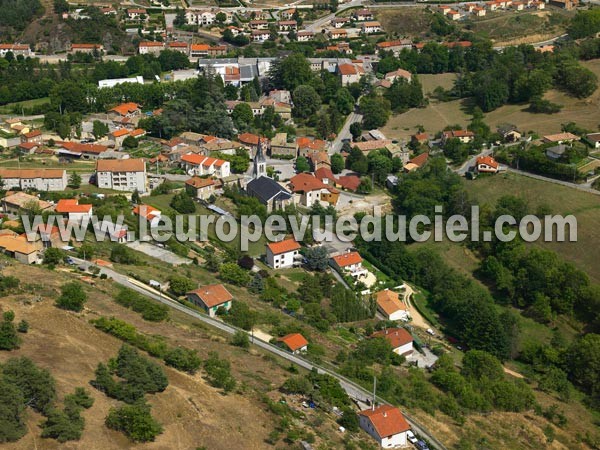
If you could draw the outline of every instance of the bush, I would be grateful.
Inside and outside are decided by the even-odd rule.
[[[162,426],[152,417],[149,406],[142,402],[131,405],[126,405],[119,408],[112,408],[109,413],[105,423],[107,427],[122,432],[130,439],[134,442],[148,442],[153,441],[157,436],[163,432]]]
[[[196,287],[196,283],[187,277],[176,275],[174,275],[169,278],[169,288],[174,295],[180,296],[184,295],[188,292],[192,290]]]
[[[541,98],[537,97],[537,98],[532,99],[530,104],[528,110],[533,113],[550,114],[558,113],[562,109],[562,105],[557,104]]]
[[[229,283],[239,286],[246,286],[250,282],[251,278],[247,271],[242,268],[234,263],[224,263],[219,268],[219,274],[220,278]]]
[[[248,337],[247,333],[246,333],[242,331],[236,331],[231,340],[231,344],[242,348],[249,348],[250,344],[250,341]]]
[[[141,313],[144,320],[159,322],[165,320],[168,316],[169,309],[167,306],[148,299],[140,294],[127,288],[122,288],[115,299],[116,302],[139,313]]]
[[[9,359],[2,367],[2,372],[6,381],[15,386],[21,391],[25,405],[29,406],[38,412],[45,414],[49,412],[56,398],[55,381],[51,374],[46,369],[38,368],[30,359],[23,357]]]
[[[82,288],[81,284],[77,282],[71,282],[62,286],[61,291],[61,296],[57,299],[56,304],[59,308],[72,311],[79,312],[83,311],[83,306],[87,299],[86,295]]]
[[[199,369],[202,363],[201,359],[198,356],[196,350],[189,349],[181,347],[177,347],[169,350],[165,355],[164,360],[166,364],[180,370],[193,374]]]
[[[178,212],[184,214],[191,214],[195,213],[196,209],[195,203],[190,195],[187,192],[183,191],[180,193],[176,194],[170,202],[170,206]]]
[[[204,363],[204,368],[206,372],[208,381],[212,386],[223,389],[225,393],[231,392],[236,387],[236,381],[231,374],[229,361],[220,358],[216,352],[209,352],[209,358]]]
[[[137,260],[136,256],[129,248],[122,244],[117,244],[111,249],[110,259],[112,262],[124,264],[130,264],[132,265],[137,263]]]
[[[29,328],[29,325],[27,321],[23,320],[21,320],[18,325],[17,327],[17,331],[21,333],[27,333]]]

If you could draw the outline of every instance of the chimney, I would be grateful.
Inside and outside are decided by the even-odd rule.
[[[385,410],[383,413],[383,417],[386,418],[387,417],[387,413]]]

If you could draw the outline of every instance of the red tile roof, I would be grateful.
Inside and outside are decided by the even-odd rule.
[[[374,333],[369,337],[383,337],[390,342],[391,346],[395,349],[407,344],[413,342],[413,338],[407,330],[403,328],[388,328],[390,329],[381,330]]]
[[[384,289],[386,290],[380,291],[376,295],[376,300],[379,307],[384,310],[386,314],[390,315],[399,310],[407,310],[406,306],[400,301],[398,293],[395,292],[388,289]]]
[[[83,153],[88,153],[99,154],[104,152],[108,149],[106,146],[95,144],[84,144],[76,142],[58,142],[57,144],[61,147],[67,150],[72,152]]]
[[[420,167],[425,164],[425,163],[428,159],[429,155],[428,151],[424,153],[420,154],[410,160],[409,163],[415,164],[416,166]]]
[[[343,188],[352,191],[356,191],[360,185],[361,181],[359,177],[355,175],[346,175],[344,176],[340,176],[337,180],[337,184]]]
[[[147,219],[150,220],[161,215],[161,211],[149,205],[143,204],[137,205],[133,208],[133,214],[138,215]]]
[[[59,213],[63,214],[64,213],[89,213],[92,208],[92,204],[79,204],[77,199],[60,199],[57,204],[55,210]]]
[[[398,408],[388,405],[383,405],[373,410],[370,409],[359,412],[359,415],[367,417],[371,422],[377,433],[381,438],[388,437],[408,431],[410,427],[403,415]]]
[[[196,176],[186,181],[185,184],[197,189],[201,189],[215,184],[214,180],[210,178],[204,178],[198,177]]]
[[[278,242],[272,242],[267,245],[271,252],[275,255],[286,253],[294,251],[299,250],[301,247],[299,243],[293,239],[288,239]]]
[[[251,145],[258,145],[259,137],[259,136],[254,134],[248,133],[243,133],[238,136],[238,139],[241,143]]]
[[[289,334],[285,336],[278,339],[278,341],[282,342],[293,352],[298,350],[308,345],[308,341],[299,333],[292,333],[294,334]]]
[[[346,76],[358,74],[358,70],[356,66],[354,64],[350,64],[346,63],[348,64],[342,64],[338,65],[338,70],[341,75]]]
[[[293,192],[306,192],[323,189],[327,189],[331,191],[332,189],[330,186],[326,185],[320,180],[313,175],[306,173],[301,173],[296,175],[290,179],[290,187]]]
[[[187,293],[188,295],[193,294],[200,298],[203,303],[208,307],[212,307],[220,305],[229,301],[233,299],[232,295],[229,292],[222,284],[215,284],[201,287],[195,290]]]
[[[361,263],[362,262],[362,258],[358,252],[348,252],[341,255],[335,256],[333,258],[336,264],[340,267],[344,267]]]
[[[497,169],[499,165],[499,164],[493,157],[489,156],[483,156],[477,158],[476,163],[477,165],[484,164],[495,169]]]
[[[28,139],[31,138],[39,136],[43,135],[41,134],[43,133],[39,130],[34,130],[24,134],[24,137]]]
[[[96,161],[96,171],[101,172],[141,172],[145,171],[145,163],[143,159],[104,159]]]
[[[124,116],[130,113],[132,113],[138,110],[139,110],[139,105],[135,103],[131,102],[127,102],[129,103],[124,103],[116,106],[109,110],[110,111],[116,112],[121,115]]]

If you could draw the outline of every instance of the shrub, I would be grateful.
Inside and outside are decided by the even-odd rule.
[[[250,341],[248,337],[247,333],[246,333],[242,331],[236,331],[231,340],[231,344],[242,348],[249,348],[250,344]]]
[[[79,312],[83,311],[83,306],[87,299],[86,295],[82,288],[81,284],[77,282],[71,282],[62,286],[61,291],[61,296],[57,299],[56,304],[59,308]]]
[[[157,436],[163,432],[162,426],[152,417],[149,406],[142,402],[131,405],[125,405],[119,408],[112,408],[109,413],[105,423],[107,427],[122,432],[130,439],[135,442],[148,442],[153,441]]]

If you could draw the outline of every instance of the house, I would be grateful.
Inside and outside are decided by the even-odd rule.
[[[238,136],[238,141],[246,147],[254,151],[255,151],[258,145],[259,140],[259,136],[255,134],[249,133],[243,133],[239,135]]]
[[[78,43],[73,43],[70,47],[70,54],[79,53],[93,54],[94,52],[99,53],[103,52],[104,48],[103,45],[98,44]]]
[[[502,138],[506,142],[516,142],[520,140],[523,135],[518,131],[516,126],[508,124],[498,126],[498,132]]]
[[[294,20],[283,20],[285,21],[281,21],[277,22],[278,30],[281,33],[288,33],[291,31],[296,31],[297,29],[297,22]]]
[[[554,6],[568,10],[571,10],[575,8],[579,5],[579,1],[577,0],[549,0],[549,4],[553,6]]]
[[[131,118],[140,116],[141,112],[140,105],[132,102],[126,102],[128,103],[123,103],[112,108],[108,111],[109,118],[114,119]]]
[[[590,145],[596,149],[600,148],[600,133],[591,133],[586,135],[585,139]]]
[[[392,72],[388,72],[385,76],[384,78],[392,83],[398,78],[405,79],[409,84],[412,80],[412,76],[411,72],[408,71],[403,69],[399,69],[397,70]]]
[[[475,136],[473,132],[466,130],[449,130],[442,133],[442,143],[444,144],[450,139],[459,139],[460,143],[466,144],[472,142]]]
[[[278,242],[272,242],[266,245],[266,262],[268,266],[274,269],[286,268],[290,268],[300,264],[302,257],[300,250],[301,247],[299,243],[293,239],[288,239]]]
[[[307,137],[297,137],[296,142],[298,147],[299,155],[307,158],[314,152],[320,152],[327,151],[327,142],[323,140],[318,139],[314,139]]]
[[[215,180],[211,178],[203,178],[195,176],[185,181],[186,187],[186,191],[194,198],[207,201],[211,196],[215,194],[216,184]]]
[[[112,159],[105,159],[96,161],[96,181],[99,188],[109,189],[132,192],[136,190],[141,193],[147,192],[146,184],[147,184],[145,163],[143,159],[124,159],[120,160]]]
[[[376,293],[377,310],[388,320],[397,321],[399,320],[406,321],[411,317],[406,306],[399,298],[399,294],[388,289],[380,291]]]
[[[365,22],[361,24],[361,29],[362,33],[366,34],[370,34],[377,33],[381,32],[382,30],[380,22],[376,21],[368,21],[370,22]]]
[[[140,204],[135,206],[132,211],[133,214],[140,217],[145,219],[149,224],[151,228],[158,226],[161,220],[161,211],[149,205],[144,204]]]
[[[251,34],[252,40],[254,42],[264,42],[268,40],[270,36],[270,32],[267,30],[253,30]]]
[[[309,161],[313,171],[316,171],[322,168],[330,168],[331,166],[329,155],[326,151],[313,151],[306,156]]]
[[[426,133],[416,133],[415,135],[411,136],[411,141],[416,144],[421,145],[427,144],[429,140],[429,135]]]
[[[86,218],[91,219],[93,207],[92,204],[79,204],[79,199],[60,199],[56,205],[55,210],[57,213],[61,214],[71,222],[80,222]]]
[[[291,352],[295,354],[307,351],[308,341],[301,334],[297,333],[293,333],[277,339],[277,341],[283,343],[289,350]]]
[[[333,30],[329,30],[328,35],[329,33],[329,38],[333,40],[338,39],[345,39],[349,36],[347,30],[343,29],[331,29]]]
[[[361,428],[377,441],[380,446],[384,448],[406,447],[408,445],[407,440],[407,433],[410,429],[410,426],[398,408],[388,405],[384,405],[377,407],[373,405],[372,409],[364,410],[358,413],[359,417],[359,424]]]
[[[394,351],[394,353],[401,355],[407,356],[413,353],[413,338],[407,330],[403,328],[386,328],[388,329],[381,330],[374,333],[370,336],[371,338],[382,337],[389,341]]]
[[[559,145],[551,147],[546,149],[546,155],[549,159],[554,160],[554,161],[559,160],[563,157],[565,153],[568,148],[567,146],[563,144],[559,144]]]
[[[103,220],[99,222],[93,222],[94,232],[98,235],[108,236],[111,242],[115,242],[122,243],[127,242],[128,238],[128,228],[126,224],[119,225],[107,220]]]
[[[52,204],[48,202],[41,200],[37,197],[23,192],[17,192],[8,195],[3,198],[2,201],[3,210],[5,214],[15,215],[19,215],[24,213],[33,212],[36,210],[43,212],[52,210]]]
[[[247,195],[257,198],[261,203],[267,207],[267,212],[271,212],[275,210],[282,210],[292,202],[292,195],[288,190],[272,179],[264,175],[262,175],[250,181],[246,186],[246,191]]]
[[[377,139],[373,140],[353,143],[353,147],[358,148],[362,152],[367,154],[374,150],[385,149],[392,144],[392,140],[388,139]]]
[[[7,190],[16,189],[26,190],[33,189],[40,192],[51,191],[63,191],[67,188],[68,180],[66,170],[62,169],[8,169],[0,168],[0,177],[3,183],[3,189]]]
[[[220,159],[214,158],[192,153],[181,156],[181,164],[185,171],[190,175],[204,176],[205,175],[213,175],[220,179],[230,175],[230,162]]]
[[[425,152],[416,156],[408,161],[404,166],[404,171],[407,172],[411,172],[418,169],[424,165],[425,165],[427,161],[429,156],[429,152]]]
[[[164,43],[155,41],[143,41],[139,43],[138,52],[140,55],[147,54],[153,54],[157,55],[164,50]]]
[[[41,130],[37,129],[29,132],[22,135],[21,138],[22,143],[34,143],[39,145],[43,144],[43,138]]]
[[[190,57],[196,57],[196,58],[209,56],[208,55],[208,51],[210,46],[207,44],[192,44],[190,47]]]
[[[479,7],[474,7],[472,11],[473,14],[478,17],[485,17],[487,12],[485,8]]]
[[[18,145],[18,149],[21,154],[33,154],[39,149],[41,149],[41,145],[35,142],[23,142]]]
[[[570,143],[574,141],[579,141],[580,137],[576,135],[569,132],[560,133],[551,135],[542,136],[545,143],[554,143],[561,144],[565,142]]]
[[[515,10],[520,11],[524,10],[525,6],[523,2],[517,1],[512,3],[512,6]]]
[[[288,142],[288,137],[287,133],[277,133],[271,141],[270,146],[270,155],[290,156],[296,158],[298,150],[297,144],[295,139],[292,139],[291,142]]]
[[[278,16],[284,20],[291,20],[296,12],[296,9],[294,8],[290,8],[290,9],[279,11]]]
[[[375,18],[373,14],[370,10],[366,9],[358,9],[353,12],[352,16],[355,21],[361,21],[359,22],[367,21],[371,21]]]
[[[178,51],[186,55],[188,55],[189,49],[188,44],[185,42],[173,41],[175,42],[169,42],[167,45],[167,49],[174,51]]]
[[[493,157],[489,156],[481,156],[476,159],[476,168],[479,173],[498,173],[500,165]]]
[[[116,147],[121,147],[125,138],[130,135],[129,134],[129,130],[128,130],[124,128],[121,128],[114,131],[109,134],[110,139],[114,141]]]
[[[35,55],[30,49],[29,45],[19,44],[0,44],[0,57],[5,57],[7,53],[11,52],[15,57],[20,55],[26,57],[30,57]]]
[[[337,29],[341,28],[345,25],[351,22],[349,18],[340,18],[336,17],[330,21],[331,26],[332,26]]]
[[[127,9],[126,13],[128,19],[134,21],[141,20],[143,19],[147,21],[148,17],[146,9],[140,8],[135,8],[133,9]]]
[[[96,160],[100,158],[104,152],[108,150],[107,146],[96,144],[84,144],[76,142],[59,142],[57,143],[58,148],[57,155],[70,158],[79,158],[89,160]]]
[[[315,35],[314,32],[303,30],[304,31],[299,31],[297,34],[297,40],[300,42],[305,42],[309,41],[313,39]]]
[[[14,236],[4,235],[0,237],[0,249],[9,256],[24,264],[30,264],[39,263],[41,259],[38,246],[29,242],[27,242],[26,237],[20,236]]]
[[[211,317],[215,317],[218,309],[221,308],[228,310],[231,308],[233,297],[225,287],[221,284],[214,284],[201,287],[186,294],[188,301],[204,309],[205,312]]]
[[[268,21],[266,20],[252,20],[249,22],[249,26],[251,30],[268,30]]]
[[[446,14],[447,17],[451,20],[455,21],[460,19],[461,18],[461,14],[457,11],[453,10],[449,10]]]
[[[331,186],[326,185],[313,175],[308,173],[300,173],[291,178],[289,184],[291,190],[294,194],[294,203],[299,204],[307,208],[311,208],[316,203],[323,201],[335,206],[339,197],[339,191]]]
[[[360,187],[361,181],[359,177],[355,175],[345,175],[343,176],[339,176],[336,181],[336,186],[341,188],[345,190],[354,192]]]
[[[407,39],[402,40],[384,41],[376,44],[377,49],[381,51],[391,51],[397,57],[402,49],[407,48],[405,49],[410,49],[412,46],[412,41]]]
[[[364,73],[364,71],[361,67],[351,63],[346,63],[337,65],[337,72],[341,79],[342,86],[347,86],[347,85],[359,82],[361,77]]]
[[[342,274],[346,274],[351,276],[356,279],[367,276],[368,272],[362,265],[362,258],[358,252],[354,251],[348,251],[348,252],[335,256],[331,260],[331,265]]]

